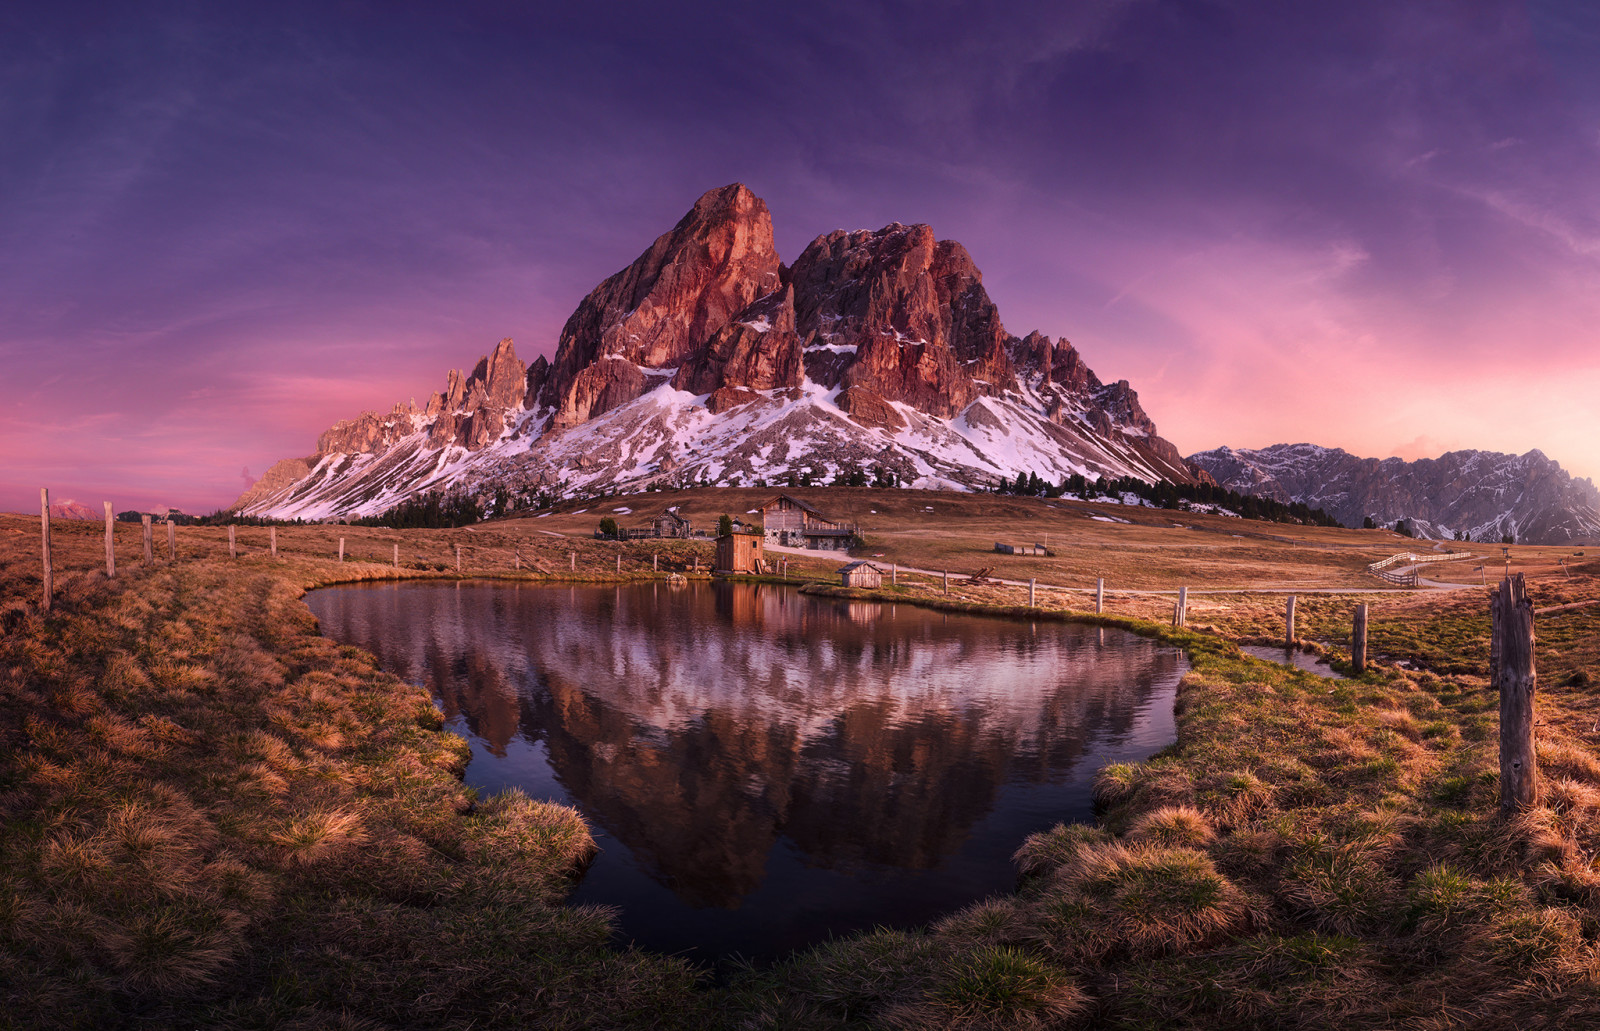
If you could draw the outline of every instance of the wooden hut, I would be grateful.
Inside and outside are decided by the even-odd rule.
[[[863,560],[859,560],[840,567],[838,571],[842,586],[849,587],[876,589],[882,587],[883,571],[873,563]]]
[[[655,537],[685,539],[692,537],[692,525],[689,519],[685,518],[673,509],[669,509],[651,522]]]
[[[758,535],[743,533],[732,533],[717,537],[714,572],[720,574],[746,574],[760,571],[763,538]]]
[[[854,529],[828,519],[813,506],[789,494],[781,494],[763,503],[761,507],[765,536],[769,542],[776,545],[821,550],[848,550],[855,535]]]

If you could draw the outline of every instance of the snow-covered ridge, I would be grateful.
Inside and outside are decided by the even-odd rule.
[[[1303,443],[1274,445],[1260,450],[1219,448],[1189,456],[1188,461],[1210,473],[1224,488],[1324,509],[1347,526],[1360,527],[1368,517],[1378,526],[1392,527],[1402,519],[1416,537],[1450,540],[1466,534],[1471,540],[1498,542],[1507,535],[1522,543],[1600,543],[1600,494],[1589,479],[1575,479],[1537,449],[1520,455],[1471,450],[1449,452],[1435,459],[1416,460],[1359,458],[1340,449]]]

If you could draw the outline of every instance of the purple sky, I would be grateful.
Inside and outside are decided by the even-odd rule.
[[[821,231],[920,221],[969,247],[1010,330],[1068,336],[1103,379],[1129,378],[1161,431],[1184,451],[1310,440],[1366,455],[1417,458],[1456,448],[1541,449],[1577,475],[1600,476],[1600,13],[1589,3],[1039,3],[956,3],[751,5],[321,2],[309,5],[22,3],[0,6],[0,343],[8,399],[0,418],[0,509],[30,509],[45,484],[55,497],[208,511],[226,504],[277,458],[308,454],[331,422],[433,391],[508,335],[524,359],[552,352],[559,327],[587,290],[630,261],[708,188],[743,180],[769,203],[786,261]]]

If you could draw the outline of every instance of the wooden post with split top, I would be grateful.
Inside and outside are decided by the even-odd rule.
[[[1499,695],[1501,812],[1509,813],[1536,805],[1539,793],[1538,769],[1534,741],[1535,715],[1533,701],[1537,683],[1534,654],[1534,611],[1523,574],[1506,577],[1490,597],[1492,629],[1491,648],[1491,680]]]

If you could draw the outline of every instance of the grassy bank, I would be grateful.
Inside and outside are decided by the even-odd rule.
[[[453,532],[280,528],[280,559],[265,556],[266,530],[240,532],[248,554],[228,561],[225,531],[184,529],[176,565],[136,566],[136,537],[121,539],[123,575],[111,582],[98,572],[99,526],[57,524],[58,607],[40,613],[34,523],[0,518],[0,1026],[926,1028],[931,1027],[1570,1027],[1600,1024],[1595,939],[1600,933],[1600,763],[1594,748],[1595,608],[1540,620],[1542,806],[1511,821],[1496,818],[1495,708],[1476,657],[1487,635],[1481,596],[1375,596],[1374,647],[1429,671],[1386,666],[1339,683],[1243,658],[1230,639],[1274,635],[1282,598],[1245,595],[1206,601],[1183,632],[1120,609],[1104,620],[1184,646],[1194,662],[1178,696],[1178,744],[1145,764],[1109,767],[1098,776],[1101,825],[1061,827],[1018,844],[1019,890],[955,913],[929,928],[860,935],[715,982],[678,960],[612,948],[607,915],[561,904],[594,843],[573,811],[515,796],[479,799],[460,784],[464,744],[442,730],[425,692],[376,670],[367,655],[320,638],[299,594],[333,580],[449,575],[460,542],[470,571],[528,578],[607,578],[645,576],[657,547],[673,563],[709,560],[709,546],[661,541],[622,545],[538,533],[526,520]],[[954,583],[948,600],[925,583],[883,597],[1024,615],[1025,589]],[[1302,599],[1301,630],[1337,652],[1354,598]],[[1600,595],[1600,584],[1588,575],[1535,583],[1540,606]],[[332,561],[341,534],[350,553],[378,561]],[[399,574],[386,564],[394,541],[403,544]],[[507,570],[518,548],[528,570]]]

